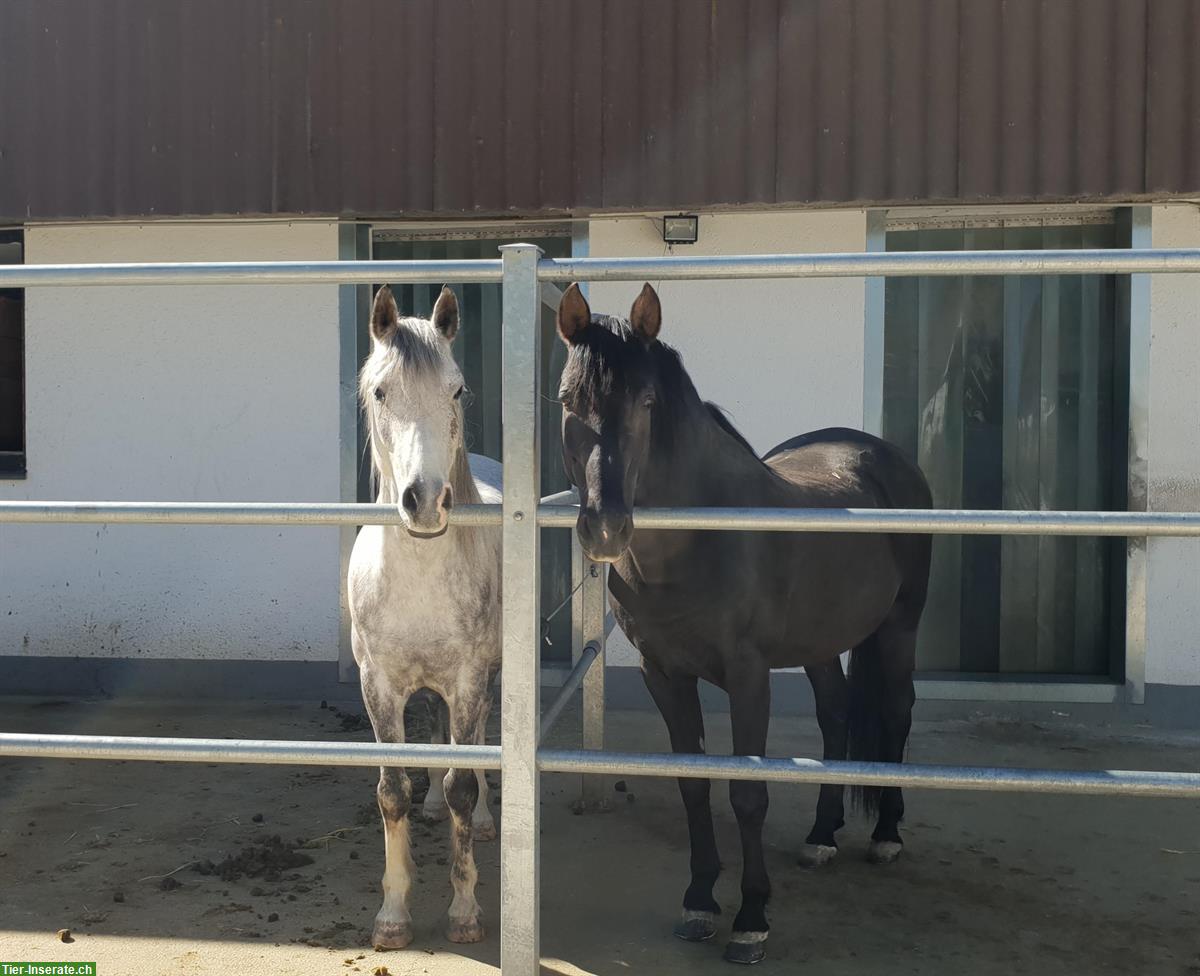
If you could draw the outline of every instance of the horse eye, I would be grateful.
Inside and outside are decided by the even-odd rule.
[[[374,396],[376,400],[382,402],[385,397],[385,392],[382,387],[377,387],[374,391]]]
[[[453,397],[454,400],[460,400],[464,392],[465,386],[460,385]]]

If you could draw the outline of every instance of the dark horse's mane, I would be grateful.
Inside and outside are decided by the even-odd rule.
[[[659,384],[658,417],[666,422],[655,425],[654,438],[663,446],[673,444],[681,426],[686,423],[689,409],[697,405],[707,410],[717,424],[755,459],[759,460],[756,452],[718,404],[702,400],[684,366],[679,351],[658,340],[648,348],[634,332],[628,320],[609,315],[593,314],[589,325],[571,347],[574,353],[569,359],[562,376],[560,395],[576,413],[586,412],[623,385],[627,376],[636,372],[640,358],[649,354],[655,367]]]

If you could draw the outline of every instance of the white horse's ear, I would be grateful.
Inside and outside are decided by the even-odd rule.
[[[650,284],[646,283],[633,304],[630,315],[630,323],[634,331],[647,346],[654,342],[660,331],[662,318],[661,305],[657,294]]]
[[[375,296],[370,318],[370,331],[373,338],[378,342],[384,342],[389,340],[398,326],[399,314],[396,302],[389,286],[385,285],[378,290]]]
[[[459,308],[456,295],[448,286],[444,286],[434,306],[431,316],[432,323],[437,331],[448,341],[452,341],[457,333],[459,325]]]
[[[590,309],[577,283],[572,283],[564,293],[560,301],[557,313],[557,330],[564,343],[570,344],[580,341],[583,331],[590,323],[591,316]]]

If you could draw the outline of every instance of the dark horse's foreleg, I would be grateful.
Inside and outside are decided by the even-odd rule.
[[[806,665],[805,669],[814,693],[818,721],[823,737],[823,756],[825,760],[845,760],[847,754],[849,697],[847,684],[840,658],[835,656],[831,661],[815,665]],[[820,866],[832,860],[838,852],[835,834],[844,824],[844,785],[823,784],[820,789],[815,822],[799,855],[799,862],[806,866]]]
[[[688,821],[691,855],[691,881],[684,895],[682,917],[674,929],[676,936],[687,941],[704,941],[713,937],[720,909],[713,897],[713,889],[720,870],[710,803],[710,784],[708,780],[681,778],[678,782]],[[668,676],[648,662],[643,662],[643,674],[646,685],[667,725],[673,752],[695,754],[704,752],[704,730],[696,677]]]
[[[880,761],[900,764],[904,758],[907,739],[911,728],[911,715],[915,697],[913,678],[916,649],[916,631],[915,626],[889,621],[878,630],[876,636],[879,648],[883,698],[880,717]],[[899,857],[903,844],[898,828],[904,814],[904,802],[900,787],[885,787],[880,792],[878,821],[868,850],[868,860],[877,863],[889,863]]]
[[[766,916],[766,907],[770,894],[770,884],[765,865],[762,834],[768,807],[768,792],[765,782],[730,781],[730,797],[739,828],[743,854],[742,905],[734,921],[732,934],[724,954],[727,961],[746,964],[756,963],[763,958],[769,927]],[[729,688],[734,754],[741,756],[765,756],[770,704],[769,670],[763,669],[739,677]]]

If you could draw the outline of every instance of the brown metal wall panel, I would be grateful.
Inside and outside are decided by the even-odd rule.
[[[1103,188],[1109,185],[1114,173],[1113,126],[1109,125],[1107,116],[1112,112],[1114,93],[1114,0],[1093,0],[1091,15],[1081,18],[1078,23],[1080,49],[1085,52],[1094,52],[1094,56],[1085,56],[1081,59],[1079,76],[1080,94],[1078,105],[1079,144],[1087,146],[1087,151],[1080,153],[1078,160],[1078,184],[1083,194],[1092,195],[1103,192]]]
[[[747,202],[775,202],[775,175],[777,167],[777,147],[779,84],[778,44],[779,0],[756,0],[747,6],[746,55],[748,65],[747,94],[749,102],[747,110],[746,178],[745,194]]]
[[[1146,163],[1150,150],[1147,134],[1147,71],[1148,49],[1147,26],[1147,0],[1114,0],[1114,25],[1110,61],[1113,66],[1113,84],[1111,100],[1111,120],[1114,169],[1109,187],[1136,187],[1149,191],[1146,179]],[[1174,189],[1182,191],[1186,187],[1181,184]],[[1159,58],[1156,50],[1153,58]]]
[[[1152,0],[1148,10],[1148,48],[1154,54],[1149,63],[1147,84],[1148,144],[1147,167],[1147,184],[1150,191],[1167,191],[1180,180],[1195,185],[1200,179],[1200,68],[1197,64],[1200,28],[1200,3],[1195,0]]]
[[[355,4],[295,0],[7,0],[0,8],[0,220],[216,214],[459,215],[757,205],[1140,198],[1200,191],[1200,0],[552,0],[356,0]]]
[[[890,195],[890,167],[881,165],[876,161],[889,159],[889,137],[891,130],[891,104],[890,67],[888,55],[890,23],[889,0],[862,0],[852,7],[853,41],[852,131],[849,151],[851,167],[852,194],[864,199],[887,199]]]
[[[778,40],[778,81],[779,85],[777,148],[776,200],[781,201],[813,200],[817,194],[816,137],[818,122],[816,110],[817,72],[818,63],[816,58],[817,6],[808,0],[781,0]]]
[[[572,47],[551,58],[551,68],[563,83],[572,83],[572,162],[573,178],[572,193],[565,199],[556,201],[553,207],[565,209],[570,206],[588,210],[601,207],[603,202],[603,156],[600,150],[601,141],[594,134],[603,132],[603,50],[602,46],[604,14],[603,5],[592,0],[572,0]]]
[[[998,39],[998,62],[994,97],[987,103],[996,113],[985,120],[975,119],[972,128],[979,156],[987,153],[987,130],[1002,126],[1007,135],[998,146],[997,170],[1000,183],[997,189],[1001,195],[1017,195],[1025,187],[1037,185],[1039,174],[1037,112],[1040,61],[1030,58],[1031,47],[1037,43],[1039,4],[1030,0],[1020,0],[1007,6],[1002,16],[994,9],[984,27]]]

